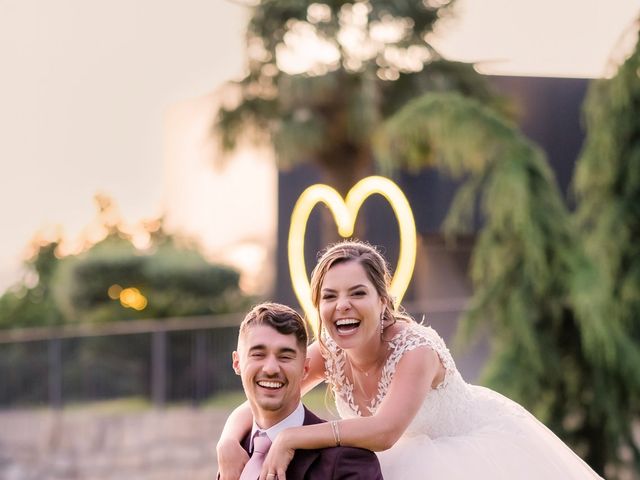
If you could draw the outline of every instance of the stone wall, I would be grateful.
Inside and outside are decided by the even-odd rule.
[[[164,410],[151,410],[121,413],[80,410],[64,410],[59,412],[48,410],[10,411],[0,412],[0,480],[175,480],[182,479],[197,480],[214,479],[216,471],[215,445],[228,411],[207,408],[201,409],[171,407]]]

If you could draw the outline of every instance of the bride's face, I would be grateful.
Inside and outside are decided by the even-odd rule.
[[[361,264],[356,261],[348,261],[333,266],[326,274],[321,288],[319,306],[320,316],[324,326],[340,348],[347,349],[367,345],[380,338],[380,317],[383,310],[384,303],[371,282]]]

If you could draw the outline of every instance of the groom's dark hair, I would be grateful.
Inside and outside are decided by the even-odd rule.
[[[240,326],[238,341],[240,341],[244,334],[251,328],[258,325],[264,325],[273,328],[282,335],[295,335],[298,344],[305,353],[308,341],[308,335],[306,325],[301,316],[294,310],[288,306],[272,302],[264,302],[253,307],[251,311],[246,315]]]

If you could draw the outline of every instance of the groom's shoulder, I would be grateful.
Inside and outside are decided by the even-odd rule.
[[[370,480],[381,480],[382,476],[377,456],[371,450],[353,447],[337,446],[318,450],[319,455],[317,464],[327,466],[331,466],[333,475],[338,475],[334,478],[360,478]],[[304,424],[308,425],[322,423],[327,421],[314,414],[305,406],[305,417]]]
[[[321,449],[319,463],[323,463],[331,466],[332,473],[332,478],[347,478],[373,480],[381,480],[382,476],[378,459],[375,453],[369,450],[360,448],[352,447],[341,446]]]

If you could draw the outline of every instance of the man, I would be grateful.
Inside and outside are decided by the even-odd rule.
[[[240,480],[257,478],[265,452],[281,430],[290,427],[325,422],[304,407],[301,402],[301,383],[310,368],[306,353],[308,338],[304,321],[292,308],[274,303],[264,303],[255,307],[247,314],[240,327],[237,351],[233,352],[233,369],[241,376],[243,387],[254,417],[252,430],[242,442],[243,447],[252,457],[245,467]],[[314,480],[345,479],[382,480],[379,463],[374,453],[368,450],[348,447],[334,447],[317,450],[297,450],[286,472],[287,480]]]

